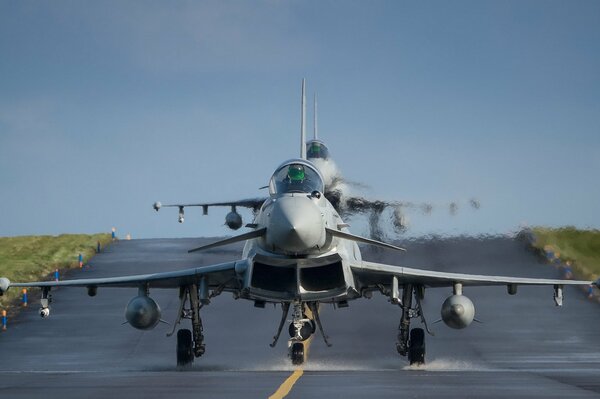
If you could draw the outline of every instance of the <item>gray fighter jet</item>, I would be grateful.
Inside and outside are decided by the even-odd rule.
[[[282,316],[271,346],[275,346],[287,320],[289,324],[289,355],[293,364],[301,364],[305,361],[304,343],[318,328],[325,342],[330,345],[320,321],[319,306],[324,303],[346,308],[348,301],[371,297],[374,291],[381,293],[400,309],[400,322],[396,347],[399,354],[407,357],[411,364],[422,364],[425,360],[425,333],[428,329],[421,304],[427,288],[450,289],[451,293],[441,306],[441,318],[450,328],[461,329],[471,324],[475,317],[474,304],[464,293],[465,287],[498,285],[506,286],[509,294],[516,294],[518,285],[534,285],[549,286],[553,289],[555,305],[562,305],[564,285],[598,285],[598,282],[480,275],[441,272],[363,261],[358,243],[374,245],[402,252],[401,247],[351,234],[338,212],[323,194],[326,189],[321,173],[306,157],[304,138],[301,142],[301,158],[286,161],[276,168],[269,181],[269,197],[258,207],[250,232],[190,250],[200,251],[241,241],[246,241],[240,260],[218,264],[202,265],[184,270],[150,274],[43,282],[13,282],[0,277],[0,295],[12,287],[38,287],[42,291],[40,314],[43,318],[50,316],[50,290],[55,287],[83,287],[93,297],[101,287],[121,287],[138,288],[138,293],[128,302],[124,316],[132,327],[143,330],[153,329],[161,319],[160,306],[150,297],[151,289],[170,288],[178,291],[180,302],[176,326],[184,319],[191,319],[191,329],[182,328],[177,331],[177,364],[186,366],[205,352],[201,308],[222,292],[231,292],[235,297],[252,301],[260,308],[267,303],[280,304]],[[425,328],[410,328],[412,318],[419,318]],[[246,201],[202,205],[245,206]]]
[[[307,159],[317,167],[323,176],[325,182],[326,190],[324,194],[341,216],[347,218],[357,214],[367,214],[369,219],[370,238],[381,240],[384,236],[384,230],[381,225],[383,213],[388,210],[393,229],[396,234],[404,233],[407,229],[409,223],[404,211],[407,209],[420,211],[425,214],[430,214],[434,208],[446,207],[452,215],[456,214],[459,206],[457,202],[435,206],[431,203],[407,201],[370,199],[363,196],[358,196],[351,193],[355,187],[364,188],[364,184],[353,182],[343,177],[325,142],[318,137],[317,98],[315,93],[313,103],[313,138],[306,142],[306,151]],[[479,209],[480,205],[479,201],[475,199],[470,199],[469,204],[472,209]],[[306,101],[302,95],[302,102]],[[304,105],[301,110],[304,112]],[[302,120],[304,125],[304,116]]]
[[[386,210],[390,210],[390,218],[394,232],[398,234],[405,232],[408,224],[404,213],[405,209],[419,210],[428,215],[434,210],[434,205],[430,203],[405,201],[392,201],[366,198],[362,196],[357,196],[350,193],[352,187],[366,187],[362,184],[350,181],[342,176],[341,172],[331,155],[326,143],[318,138],[317,109],[317,99],[314,95],[313,124],[313,138],[307,141],[305,132],[306,120],[305,80],[303,79],[301,93],[301,158],[306,159],[316,166],[324,180],[325,190],[323,194],[343,219],[359,214],[368,215],[369,221],[369,237],[378,240],[382,240],[384,236],[384,230],[381,225],[382,216]],[[183,223],[185,219],[185,208],[194,207],[201,207],[203,215],[207,215],[209,207],[220,206],[230,207],[231,211],[225,216],[225,225],[234,230],[238,230],[244,225],[243,220],[237,208],[250,208],[253,212],[254,216],[268,197],[263,196],[228,202],[204,203],[188,203],[168,204],[164,205],[160,202],[155,202],[153,206],[157,212],[163,207],[174,207],[179,209],[178,218],[179,223]],[[456,201],[445,205],[453,215],[457,213],[459,205]],[[472,199],[468,202],[473,209],[479,209],[480,205],[479,200]],[[443,207],[439,204],[436,208]]]
[[[325,196],[342,217],[347,218],[356,214],[369,214],[370,237],[379,240],[383,239],[383,230],[380,225],[382,213],[388,208],[392,209],[392,219],[394,231],[399,234],[407,230],[407,222],[402,208],[419,208],[429,213],[434,207],[430,204],[418,204],[402,201],[393,201],[371,200],[362,196],[358,197],[350,194],[351,188],[355,186],[364,187],[362,184],[350,181],[344,178],[336,163],[330,155],[330,151],[324,141],[318,139],[317,98],[315,93],[313,104],[313,138],[306,142],[306,155],[308,160],[316,166],[323,176],[325,184]],[[304,104],[305,99],[303,94],[302,103]],[[304,125],[304,116],[301,121]],[[304,83],[302,90],[304,94]]]

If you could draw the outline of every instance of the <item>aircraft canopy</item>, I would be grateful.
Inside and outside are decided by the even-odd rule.
[[[298,192],[301,193],[310,193],[314,191],[324,192],[324,185],[322,177],[315,167],[310,163],[299,159],[286,162],[277,169],[271,178],[269,186],[269,191],[271,195],[277,194]]]
[[[318,140],[312,140],[307,142],[307,158],[309,159],[313,158],[328,159],[329,157],[329,152],[325,144]]]

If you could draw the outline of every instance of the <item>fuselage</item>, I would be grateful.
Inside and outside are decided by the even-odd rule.
[[[256,229],[266,228],[265,234],[261,237],[247,241],[243,251],[243,258],[248,260],[242,296],[248,299],[279,302],[299,300],[306,301],[337,301],[349,299],[358,296],[349,264],[361,260],[360,250],[355,242],[335,237],[327,233],[326,228],[346,232],[348,231],[339,214],[323,194],[324,186],[318,169],[311,163],[304,160],[290,160],[279,167],[271,180],[270,189],[270,198],[266,200],[256,215],[254,223]],[[301,182],[286,182],[287,176],[280,172],[294,165],[302,166],[306,174],[306,180]]]

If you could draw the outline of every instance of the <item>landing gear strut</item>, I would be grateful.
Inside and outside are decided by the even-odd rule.
[[[178,366],[185,366],[193,363],[194,358],[202,356],[205,352],[205,348],[202,321],[200,316],[201,302],[198,291],[198,284],[191,284],[180,289],[180,303],[179,314],[172,331],[166,336],[172,336],[178,323],[179,324],[183,318],[191,319],[192,325],[192,330],[186,329],[180,329],[177,333],[177,362]],[[190,308],[186,310],[185,305],[189,300]]]
[[[290,304],[288,303],[282,303],[282,317],[280,321],[276,335],[273,337],[273,341],[270,345],[271,348],[275,347],[280,335],[288,315],[289,311]]]
[[[428,333],[432,334],[429,330],[422,311],[421,302],[423,291],[422,287],[417,287],[407,283],[403,288],[402,299],[399,304],[402,309],[402,314],[399,326],[398,341],[396,345],[397,350],[400,355],[406,356],[411,365],[420,365],[425,363],[425,330],[421,328],[416,328],[410,329],[410,322],[412,318],[420,317]],[[413,292],[416,299],[417,305],[414,309],[412,306]]]
[[[305,346],[304,342],[310,338],[316,331],[318,327],[327,346],[331,346],[321,324],[319,313],[319,302],[307,302],[295,301],[291,303],[286,302],[282,303],[282,316],[276,333],[270,346],[275,347],[283,328],[291,307],[292,309],[292,318],[288,330],[290,337],[288,341],[289,355],[294,365],[299,365],[305,362]]]
[[[304,341],[310,337],[315,330],[315,323],[307,317],[304,311],[304,303],[298,301],[291,304],[293,308],[292,313],[292,320],[288,328],[290,339],[288,342],[289,356],[291,358],[292,364],[299,365],[303,363],[305,359],[304,352]],[[282,303],[282,317],[280,321],[276,335],[273,338],[273,342],[269,345],[274,348],[281,334],[290,309],[290,303]]]
[[[50,288],[46,287],[47,288],[43,288],[40,303],[41,306],[39,310],[39,313],[42,318],[47,318],[50,314],[50,310],[49,305],[52,301],[52,299],[50,293]]]
[[[313,321],[306,316],[305,311],[305,304],[299,301],[296,301],[291,304],[292,308],[292,320],[289,326],[290,340],[288,341],[289,351],[289,355],[294,365],[299,365],[305,362],[304,343],[312,334],[315,330]]]
[[[399,328],[398,341],[396,345],[397,350],[400,355],[405,356],[407,355],[408,347],[409,333],[411,316],[412,316],[411,312],[413,289],[412,285],[409,284],[404,286],[402,300],[400,304],[402,312]]]

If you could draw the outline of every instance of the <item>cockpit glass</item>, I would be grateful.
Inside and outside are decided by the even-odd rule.
[[[317,158],[326,159],[329,157],[329,153],[327,147],[322,143],[318,141],[311,141],[307,143],[307,158]]]
[[[301,163],[291,163],[283,165],[273,175],[270,182],[269,187],[270,194],[293,193],[293,192],[310,193],[316,190],[322,193],[324,189],[323,181],[317,171],[309,165]]]

